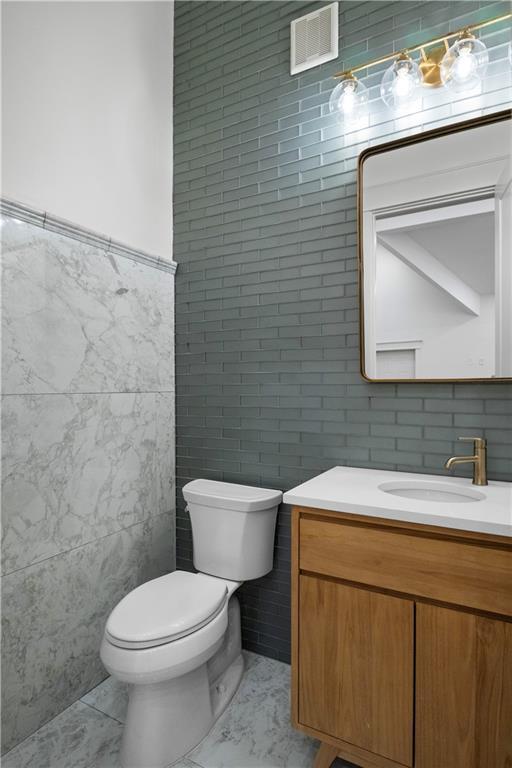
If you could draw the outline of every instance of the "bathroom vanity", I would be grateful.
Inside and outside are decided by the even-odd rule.
[[[478,488],[465,479],[337,467],[286,493],[283,500],[292,506],[292,719],[295,727],[322,741],[314,768],[328,768],[337,755],[365,768],[505,768],[512,765],[512,484],[497,482]]]

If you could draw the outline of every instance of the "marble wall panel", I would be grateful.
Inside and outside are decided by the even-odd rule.
[[[156,510],[160,513],[165,513],[175,508],[176,477],[175,458],[175,397],[174,392],[156,393],[155,398],[156,428],[156,454],[158,462],[156,496]]]
[[[3,464],[3,573],[19,569],[141,521],[149,515],[160,512],[160,464],[165,470],[165,481],[169,482],[168,455],[160,453],[157,441],[157,423],[162,428],[155,409],[155,393],[81,394],[4,396],[2,412]]]
[[[98,683],[106,675],[98,656],[105,619],[116,603],[135,586],[175,568],[174,359],[174,276],[164,271],[11,218],[2,218],[3,301],[2,442],[3,500],[3,663],[2,752],[11,748]]]
[[[3,300],[2,333],[3,393],[167,391],[173,388],[173,279],[170,274],[134,261],[26,223],[2,217]]]
[[[99,647],[106,618],[117,602],[128,592],[140,583],[158,574],[166,556],[169,563],[172,547],[171,540],[161,536],[164,526],[164,519],[158,519],[160,565],[155,566],[155,529],[139,523],[78,548],[10,574],[3,579],[2,644],[3,750],[9,749],[65,708],[103,679],[106,674],[99,657]]]
[[[143,523],[142,533],[145,539],[148,553],[144,582],[174,570],[175,566],[175,518],[174,509],[149,518]]]

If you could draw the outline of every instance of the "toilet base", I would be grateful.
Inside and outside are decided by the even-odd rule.
[[[219,679],[215,682],[211,688],[211,698],[213,713],[213,723],[217,720],[224,711],[236,692],[240,684],[243,674],[245,666],[244,660],[241,653],[232,663]]]
[[[121,765],[125,768],[167,768],[180,759],[202,741],[227,706],[240,684],[244,668],[243,658],[241,653],[214,683],[210,685],[206,663],[179,678],[154,684],[132,686],[130,691],[127,717],[124,729],[121,753]]]
[[[229,703],[239,686],[244,671],[244,662],[241,650],[240,608],[237,597],[233,595],[228,604],[228,626],[221,643],[212,657],[200,666],[181,676],[155,683],[130,685],[128,709],[123,735],[121,754],[121,765],[125,768],[167,768],[182,758],[203,740]]]
[[[132,686],[130,690],[127,716],[124,729],[121,753],[121,763],[124,768],[164,768],[177,760],[203,738],[211,726],[213,716],[210,700],[209,686],[206,663],[179,678],[154,684]]]

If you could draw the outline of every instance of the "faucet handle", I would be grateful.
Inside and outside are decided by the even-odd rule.
[[[476,448],[477,446],[482,448],[486,446],[487,442],[486,439],[479,437],[458,437],[458,440],[464,442],[473,442]]]

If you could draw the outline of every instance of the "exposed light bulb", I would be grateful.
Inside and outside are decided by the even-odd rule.
[[[452,67],[452,76],[460,82],[462,82],[474,76],[477,66],[476,58],[473,55],[469,46],[462,46],[458,56],[455,60]]]
[[[441,80],[446,87],[453,92],[463,94],[481,91],[482,85],[488,62],[488,53],[485,45],[467,29],[458,38],[445,54],[441,62]]]
[[[421,82],[421,75],[418,65],[410,58],[408,54],[402,53],[398,58],[386,71],[383,77],[381,85],[381,96],[386,105],[392,108],[402,110],[409,107],[414,108],[414,103],[419,93],[419,89]]]
[[[356,129],[368,126],[368,91],[365,86],[352,75],[348,73],[338,84],[333,90],[329,102],[329,107],[331,112],[336,114],[340,122],[348,128]]]
[[[353,114],[356,104],[356,100],[354,90],[354,85],[352,82],[348,82],[347,85],[339,99],[339,109],[344,115],[350,116]]]
[[[397,73],[394,83],[392,87],[397,97],[402,98],[406,98],[415,88],[413,79],[408,72],[401,68]]]

